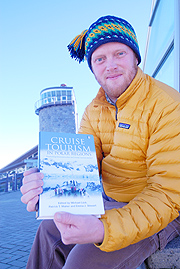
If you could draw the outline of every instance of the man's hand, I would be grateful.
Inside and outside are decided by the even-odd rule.
[[[68,245],[69,244],[78,244],[97,243],[102,243],[104,236],[104,228],[103,224],[96,216],[86,215],[76,215],[64,212],[57,212],[54,216],[54,221],[57,227],[61,234],[61,238],[64,244]]]
[[[42,173],[38,172],[38,169],[36,168],[32,168],[27,171],[24,172],[23,184],[20,189],[23,196],[21,197],[21,201],[26,204],[27,204],[27,211],[32,212],[30,211],[35,211],[35,207],[39,199],[39,194],[42,193],[43,189],[42,188],[43,184],[43,180],[42,180],[44,176]]]

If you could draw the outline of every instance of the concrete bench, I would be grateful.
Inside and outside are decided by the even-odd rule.
[[[158,250],[147,259],[145,263],[146,263],[146,268],[155,269],[180,269],[180,236],[178,236],[170,242],[167,245],[164,250]]]

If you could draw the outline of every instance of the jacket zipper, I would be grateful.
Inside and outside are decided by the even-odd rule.
[[[114,104],[116,111],[115,118],[117,122],[117,120],[118,108],[116,105],[117,104]]]

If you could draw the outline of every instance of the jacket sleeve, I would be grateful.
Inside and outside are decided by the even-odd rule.
[[[146,161],[147,165],[147,187],[125,206],[119,209],[107,210],[105,214],[100,218],[104,225],[105,233],[104,240],[100,246],[97,246],[103,251],[114,251],[128,246],[153,235],[164,228],[173,220],[179,216],[180,204],[180,103],[172,102],[165,107],[160,113],[152,113],[149,123],[149,145],[148,145]]]

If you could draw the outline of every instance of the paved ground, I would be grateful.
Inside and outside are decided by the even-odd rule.
[[[40,222],[35,219],[35,213],[30,213],[26,211],[26,206],[20,201],[21,195],[20,191],[11,192],[7,193],[1,193],[0,196],[0,269],[11,268],[26,268],[26,265],[32,244],[38,227]]]

